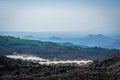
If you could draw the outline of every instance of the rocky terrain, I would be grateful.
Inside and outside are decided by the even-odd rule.
[[[104,59],[96,60],[94,60],[94,62],[88,65],[81,66],[73,64],[66,64],[48,65],[42,65],[28,61],[23,61],[18,59],[16,60],[8,58],[4,56],[0,56],[0,80],[120,80],[120,53],[119,53],[112,56],[108,57]]]

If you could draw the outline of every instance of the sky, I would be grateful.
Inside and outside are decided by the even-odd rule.
[[[0,31],[6,31],[33,32],[75,32],[83,34],[89,33],[92,34],[107,34],[112,35],[110,34],[119,35],[120,33],[120,0],[0,0]]]

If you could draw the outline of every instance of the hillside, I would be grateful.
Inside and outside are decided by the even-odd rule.
[[[58,44],[56,43],[48,42],[44,42],[36,40],[30,40],[17,38],[10,36],[0,36],[0,46],[6,46],[15,47],[13,46],[22,47],[33,47],[31,46],[38,47],[47,47],[52,46],[50,47],[54,46],[58,46]]]
[[[78,59],[98,59],[106,57],[118,52],[120,50],[113,49],[109,49],[97,47],[87,47],[77,46],[73,44],[67,42],[65,43],[58,43],[48,42],[44,42],[36,40],[30,40],[17,38],[10,36],[0,36],[0,53],[4,55],[7,55],[15,53],[22,54],[31,54],[42,58],[49,59],[53,59],[55,58],[64,60],[73,59],[71,60]]]

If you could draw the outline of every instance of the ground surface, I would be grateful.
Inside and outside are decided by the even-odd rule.
[[[92,64],[85,66],[80,66],[73,64],[65,64],[51,65],[47,66],[45,65],[41,65],[39,64],[26,61],[10,59],[3,56],[0,56],[0,80],[120,80],[120,53],[117,54],[112,56],[101,60],[95,60]]]

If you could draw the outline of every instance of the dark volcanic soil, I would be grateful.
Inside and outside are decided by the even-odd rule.
[[[0,80],[120,80],[120,53],[117,54],[112,56],[101,60],[95,60],[93,63],[88,66],[80,66],[82,67],[73,64],[73,65],[68,64],[50,65],[49,66],[43,65],[38,64],[26,61],[10,59],[3,56],[0,56]]]

